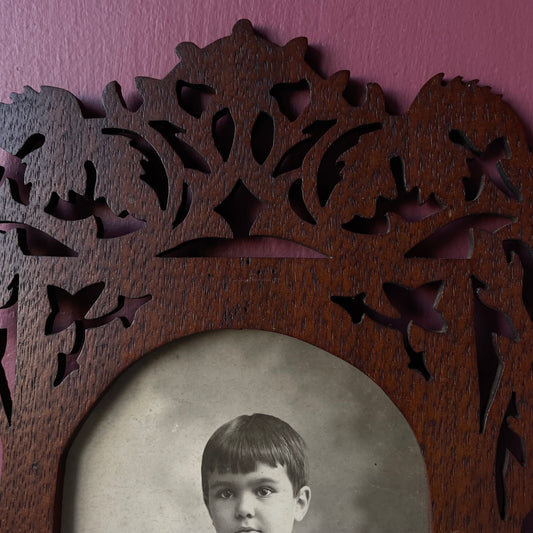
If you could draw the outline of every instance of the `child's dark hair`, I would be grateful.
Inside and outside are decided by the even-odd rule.
[[[228,422],[216,430],[207,443],[203,453],[201,471],[204,502],[208,505],[208,483],[209,477],[216,469],[220,472],[230,471],[234,473],[248,473],[254,471],[259,463],[263,463],[273,467],[280,465],[286,468],[288,477],[292,484],[294,495],[308,482],[308,471],[305,441],[289,424],[271,415],[257,413],[250,415],[242,415]]]

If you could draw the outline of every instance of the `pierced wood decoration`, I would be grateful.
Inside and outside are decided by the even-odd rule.
[[[369,83],[363,103],[351,104],[344,93],[350,74],[344,70],[324,79],[305,62],[307,39],[299,37],[280,47],[255,34],[249,22],[241,20],[230,35],[202,49],[185,42],[176,48],[181,61],[164,79],[137,78],[142,103],[138,109],[127,109],[117,83],[108,84],[102,96],[106,116],[89,116],[74,95],[51,86],[12,95],[12,104],[0,104],[0,142],[5,162],[1,179],[0,378],[2,465],[0,488],[0,530],[16,532],[59,532],[63,463],[71,439],[95,402],[122,371],[146,353],[177,338],[197,332],[223,328],[248,328],[275,331],[305,340],[352,363],[378,383],[409,420],[423,452],[428,471],[433,532],[533,532],[533,472],[527,461],[533,439],[532,321],[533,317],[532,159],[520,121],[510,107],[487,87],[438,75],[427,82],[404,115],[389,115],[380,86]]]

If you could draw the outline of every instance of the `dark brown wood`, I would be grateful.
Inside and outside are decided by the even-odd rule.
[[[1,263],[0,356],[6,371],[0,376],[2,463],[0,494],[0,531],[59,531],[62,461],[75,432],[99,397],[125,368],[158,346],[195,332],[225,328],[249,328],[276,331],[305,340],[354,364],[379,384],[407,418],[421,446],[427,466],[434,532],[471,531],[518,533],[533,504],[533,472],[523,461],[533,439],[532,321],[533,317],[532,159],[520,120],[502,98],[474,82],[433,77],[422,89],[405,115],[389,115],[380,87],[368,84],[364,101],[352,106],[343,95],[350,73],[342,71],[324,80],[305,62],[306,40],[299,37],[281,48],[256,35],[248,21],[240,21],[230,36],[201,49],[188,42],[177,47],[181,62],[162,80],[139,78],[137,84],[143,102],[138,110],[126,109],[116,82],[104,90],[105,117],[89,117],[74,96],[57,88],[28,89],[0,108],[0,148],[13,155],[1,181]],[[16,379],[10,372],[16,356]]]

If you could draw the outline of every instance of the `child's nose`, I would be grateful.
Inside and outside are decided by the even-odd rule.
[[[239,518],[250,518],[254,516],[255,512],[255,505],[254,498],[253,494],[244,493],[237,499],[236,506],[236,516]]]

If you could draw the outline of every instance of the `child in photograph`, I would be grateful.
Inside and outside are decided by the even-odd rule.
[[[241,415],[228,422],[215,431],[207,443],[203,453],[201,470],[203,498],[217,533],[291,533],[295,522],[303,519],[307,512],[311,497],[311,491],[308,485],[308,472],[305,442],[299,434],[287,423],[273,416],[264,414]]]

